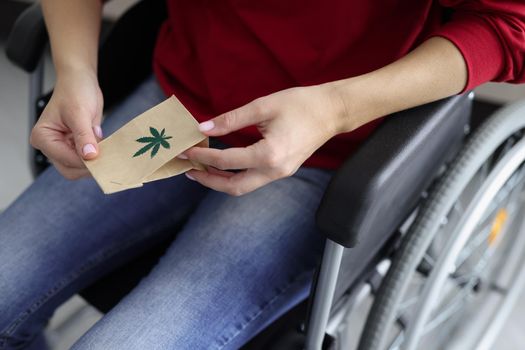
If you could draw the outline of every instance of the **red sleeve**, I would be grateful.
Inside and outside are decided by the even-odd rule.
[[[468,76],[467,83],[463,91],[471,89],[488,81],[503,81],[516,83],[525,82],[525,0],[440,0],[441,6],[450,7],[454,10],[451,20],[430,35],[443,37],[453,42],[463,55],[468,69]]]

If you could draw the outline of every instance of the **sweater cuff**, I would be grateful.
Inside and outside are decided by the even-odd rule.
[[[430,37],[435,36],[444,37],[453,43],[460,51],[466,63],[468,76],[466,84],[461,93],[472,89],[484,83],[495,79],[501,71],[504,63],[503,62],[504,50],[501,45],[499,37],[485,20],[477,16],[462,13],[458,14],[453,19],[431,34]]]

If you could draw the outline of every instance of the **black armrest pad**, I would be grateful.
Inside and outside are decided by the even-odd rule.
[[[435,102],[389,116],[357,151],[349,157],[336,173],[328,186],[317,213],[317,223],[321,231],[330,239],[347,247],[355,246],[363,237],[381,237],[392,233],[414,208],[422,192],[430,183],[441,165],[458,150],[464,137],[464,127],[469,123],[471,100],[465,94]]]
[[[9,35],[6,47],[6,53],[8,58],[17,66],[29,73],[34,71],[41,57],[47,41],[47,33],[41,9],[40,4],[36,3],[24,11],[17,19]]]

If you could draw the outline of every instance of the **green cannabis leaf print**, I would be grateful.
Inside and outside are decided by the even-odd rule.
[[[170,149],[170,145],[166,140],[173,138],[170,136],[164,136],[165,132],[164,128],[159,134],[158,130],[153,127],[150,127],[150,132],[152,136],[142,137],[136,140],[137,142],[142,143],[146,143],[146,145],[137,151],[132,157],[136,157],[141,155],[152,149],[150,156],[152,159],[157,154],[161,146],[166,149]]]

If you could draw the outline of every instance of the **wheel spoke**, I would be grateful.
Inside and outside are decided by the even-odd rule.
[[[388,348],[388,350],[398,350],[403,342],[404,338],[404,332],[403,330],[398,333],[398,334],[393,340]]]
[[[474,141],[468,143],[467,151],[452,164],[452,169],[429,195],[432,200],[417,219],[413,230],[409,230],[399,258],[395,261],[397,269],[391,269],[390,274],[376,301],[379,308],[373,310],[376,314],[385,310],[382,305],[391,305],[390,309],[386,309],[387,327],[380,337],[366,337],[367,333],[376,334],[382,328],[367,327],[362,340],[379,339],[378,344],[391,350],[424,348],[431,349],[445,348],[453,340],[450,334],[462,334],[466,332],[475,340],[486,329],[484,325],[493,315],[491,309],[473,325],[461,321],[478,310],[479,305],[490,305],[487,300],[505,299],[511,284],[507,285],[507,279],[511,279],[511,270],[505,270],[509,264],[507,256],[518,257],[517,248],[513,248],[514,237],[522,237],[515,233],[518,202],[525,202],[523,190],[525,183],[525,142],[516,138],[497,134],[500,139],[493,139],[477,148]],[[396,295],[399,280],[407,275],[411,278],[403,280],[403,286]],[[515,117],[509,127],[522,120]],[[470,342],[457,339],[462,350],[461,346]],[[525,236],[519,247],[525,247]],[[468,158],[472,152],[477,158]],[[478,148],[485,153],[475,153]]]
[[[505,295],[508,293],[508,289],[500,286],[496,284],[492,283],[491,283],[489,287],[489,290],[496,293],[503,295]]]
[[[426,254],[423,257],[423,258],[430,266],[431,267],[435,266],[435,259],[431,257],[428,253],[424,253]]]
[[[502,204],[505,199],[512,204],[512,199],[521,194],[523,189],[523,181],[520,182],[525,174],[523,166],[516,174],[509,179],[507,183],[496,196],[491,207],[487,210],[488,214],[480,222],[481,227],[477,229],[480,232],[471,238],[469,244],[465,247],[456,264],[456,269],[459,269],[464,263],[480,245],[486,242],[485,237],[489,235],[492,228],[493,217],[498,209],[502,207]],[[513,217],[514,212],[511,212],[509,216]]]

